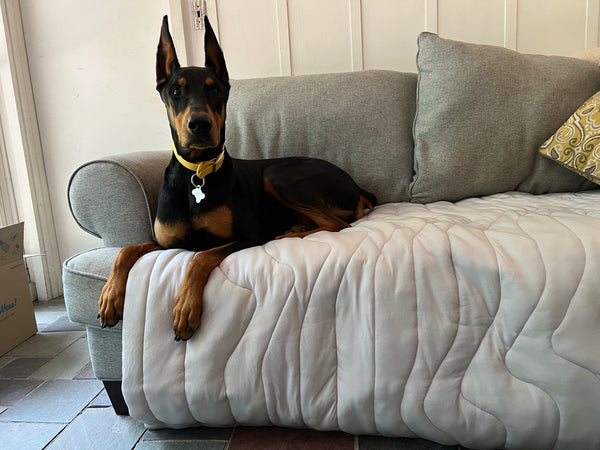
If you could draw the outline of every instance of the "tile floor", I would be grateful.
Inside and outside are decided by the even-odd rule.
[[[89,355],[85,330],[68,320],[62,298],[49,302],[36,302],[35,309],[39,332],[35,335],[0,358],[0,449],[138,449],[142,450],[165,449],[231,449],[336,449],[343,450],[408,449],[412,450],[453,449],[459,447],[446,447],[425,440],[360,436],[355,436],[340,432],[324,432],[278,428],[200,428],[181,430],[147,430],[139,423],[127,416],[117,416],[112,409],[102,383],[94,378]]]

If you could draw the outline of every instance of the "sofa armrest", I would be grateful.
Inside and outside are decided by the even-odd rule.
[[[87,163],[78,168],[71,177],[68,189],[68,200],[74,218],[82,229],[102,239],[106,247],[119,247],[146,242],[154,239],[153,224],[156,213],[159,189],[171,155],[171,151],[148,151],[116,155]]]

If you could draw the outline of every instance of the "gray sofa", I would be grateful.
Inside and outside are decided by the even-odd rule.
[[[419,37],[418,73],[375,71],[233,81],[227,112],[227,149],[234,158],[258,158],[303,155],[328,159],[348,171],[361,186],[377,195],[380,203],[444,204],[512,191],[534,194],[537,202],[554,192],[576,192],[597,189],[597,185],[540,154],[538,149],[586,100],[600,89],[600,69],[592,62],[560,57],[524,55],[500,48],[457,42],[426,33]],[[63,265],[64,294],[70,320],[86,325],[94,373],[107,384],[117,410],[122,413],[127,411],[118,394],[122,375],[121,350],[121,323],[114,328],[101,329],[97,317],[97,301],[119,247],[151,240],[159,185],[172,152],[168,151],[125,153],[87,163],[72,174],[68,194],[73,216],[81,228],[102,239],[105,246],[70,257]]]

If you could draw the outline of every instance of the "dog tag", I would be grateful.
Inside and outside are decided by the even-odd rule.
[[[196,200],[196,203],[200,203],[205,197],[205,195],[202,190],[201,187],[202,186],[196,186],[192,191],[192,196],[193,194]]]
[[[194,188],[191,192],[194,197],[195,197],[196,203],[200,203],[205,197],[206,196],[204,192],[203,193],[202,188],[204,185],[205,179],[203,178],[201,183],[202,184],[198,185],[194,182],[194,178],[195,174],[193,176],[192,174],[191,182],[194,187]]]

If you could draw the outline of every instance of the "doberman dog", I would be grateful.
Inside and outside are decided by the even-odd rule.
[[[203,291],[212,270],[233,252],[283,237],[303,237],[321,230],[334,232],[349,227],[348,223],[362,217],[365,208],[372,209],[377,202],[374,195],[360,188],[346,172],[331,163],[319,159],[294,157],[262,160],[243,160],[232,158],[225,147],[226,104],[229,96],[230,84],[223,54],[208,19],[205,19],[205,68],[179,66],[166,15],[163,20],[157,54],[156,74],[158,90],[166,108],[173,140],[173,155],[165,173],[159,196],[157,215],[154,225],[155,242],[124,247],[116,256],[109,279],[103,289],[99,302],[99,317],[102,327],[113,326],[122,318],[128,273],[138,258],[154,250],[176,248],[198,251],[187,267],[184,279],[175,299],[173,312],[175,340],[188,340],[200,325]]]

